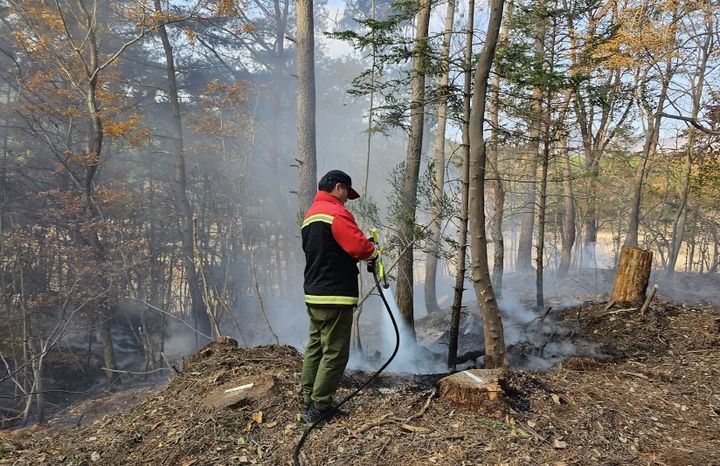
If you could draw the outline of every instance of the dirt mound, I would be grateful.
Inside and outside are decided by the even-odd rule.
[[[547,373],[515,372],[503,383],[510,412],[502,417],[482,416],[455,407],[436,398],[435,379],[389,375],[346,405],[352,416],[331,423],[312,433],[303,451],[303,464],[393,464],[404,465],[427,464],[459,465],[496,464],[720,464],[720,442],[716,434],[720,425],[720,341],[717,337],[717,308],[692,308],[668,302],[658,304],[646,315],[588,302],[557,317],[604,349],[604,358],[572,358]],[[305,426],[298,421],[298,386],[301,358],[296,350],[281,345],[239,349],[231,339],[210,344],[196,356],[163,388],[119,415],[110,415],[78,429],[42,430],[17,438],[9,434],[0,438],[0,464],[104,465],[151,464],[156,465],[289,464],[293,449]],[[350,374],[340,392],[341,397],[363,380],[366,374]]]

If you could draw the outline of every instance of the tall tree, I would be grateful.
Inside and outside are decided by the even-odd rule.
[[[488,262],[485,217],[485,189],[486,149],[483,131],[488,79],[496,49],[503,12],[504,0],[492,0],[485,42],[475,70],[473,103],[470,118],[470,210],[472,214],[470,228],[470,243],[472,259],[472,279],[478,302],[481,306],[484,325],[485,349],[485,367],[492,368],[509,366],[500,311],[493,291]]]
[[[469,187],[470,165],[470,127],[472,79],[474,22],[475,5],[474,0],[468,0],[468,18],[467,16],[465,51],[463,66],[464,83],[463,88],[462,150],[463,158],[461,186],[461,202],[458,250],[456,261],[456,273],[450,323],[448,347],[448,367],[452,369],[456,367],[458,345],[459,329],[466,272],[467,240],[469,216]]]
[[[672,239],[666,269],[667,275],[672,275],[675,269],[686,227],[692,168],[693,164],[702,151],[696,146],[699,129],[689,126],[685,154],[685,163],[683,172],[681,194],[680,201],[673,220]],[[689,78],[691,106],[690,118],[697,121],[701,108],[701,101],[704,89],[708,62],[715,40],[715,27],[712,7],[704,6],[704,30],[698,31],[691,31],[693,35],[692,40],[697,44],[697,62],[694,70]]]
[[[428,52],[428,35],[431,7],[431,0],[420,0],[417,15],[415,41],[414,39],[411,79],[410,128],[402,191],[400,227],[398,233],[401,243],[402,252],[399,258],[397,272],[397,303],[401,314],[414,336],[414,317],[413,294],[414,283],[413,270],[417,192],[419,172],[421,159],[424,123],[425,91],[425,77],[427,72]]]
[[[505,256],[505,246],[503,234],[503,224],[505,197],[505,190],[499,166],[500,110],[501,105],[500,92],[501,75],[496,72],[492,77],[490,88],[491,95],[489,112],[490,134],[490,143],[488,153],[488,163],[492,172],[492,191],[493,205],[491,225],[491,238],[493,245],[493,271],[492,275],[493,285],[496,294],[499,298],[502,293]],[[502,47],[507,40],[508,30],[512,17],[514,2],[510,1],[507,5],[505,16],[502,22],[498,40],[498,47]]]
[[[164,50],[168,89],[168,95],[172,109],[172,125],[175,162],[174,191],[176,207],[180,215],[180,227],[181,231],[183,260],[191,301],[191,310],[196,329],[206,335],[211,335],[210,319],[205,304],[196,262],[198,255],[195,249],[193,213],[188,196],[185,156],[181,111],[176,74],[175,61],[172,44],[170,42],[165,25],[161,24],[158,29]],[[163,12],[160,0],[153,0],[158,17],[167,16],[168,12]]]
[[[446,13],[443,40],[440,56],[440,63],[443,68],[439,82],[440,99],[438,104],[437,119],[437,127],[435,135],[434,156],[434,189],[432,215],[430,231],[430,247],[426,257],[425,282],[424,286],[425,294],[425,302],[428,312],[439,312],[439,306],[437,301],[436,284],[438,261],[441,245],[441,230],[444,206],[443,205],[445,174],[445,144],[447,120],[448,99],[450,91],[449,85],[450,67],[450,47],[454,22],[455,10],[455,0],[449,0]]]
[[[317,189],[316,134],[315,56],[314,51],[314,31],[313,0],[297,0],[296,5],[296,13],[297,23],[296,28],[297,122],[297,155],[299,184],[298,185],[299,211],[303,214],[311,205]]]
[[[539,83],[533,87],[528,125],[527,162],[529,179],[525,187],[525,195],[521,219],[521,227],[519,236],[515,268],[519,271],[532,271],[532,246],[535,221],[537,197],[537,170],[540,149],[543,114],[542,110],[543,88]],[[538,18],[537,27],[533,32],[534,66],[536,70],[542,70],[544,66],[546,47],[545,43],[548,24],[547,0],[540,0],[534,7],[535,14]]]

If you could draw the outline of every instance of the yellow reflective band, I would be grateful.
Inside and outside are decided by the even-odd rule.
[[[305,295],[305,302],[308,304],[315,304],[338,305],[354,305],[358,303],[358,297],[336,296],[329,296],[309,295]]]
[[[378,257],[379,253],[379,251],[377,247],[376,247],[370,257],[369,257],[365,260],[372,260]]]
[[[316,214],[307,218],[303,221],[302,228],[312,223],[317,222],[322,222],[326,223],[331,224],[333,223],[334,217],[330,215],[322,214]]]

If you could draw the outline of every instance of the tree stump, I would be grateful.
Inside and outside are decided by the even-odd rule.
[[[440,398],[459,406],[481,414],[493,417],[503,417],[507,407],[504,398],[504,393],[500,384],[504,376],[504,369],[474,369],[459,372],[439,380]]]
[[[653,253],[642,249],[623,246],[621,251],[620,260],[615,277],[614,284],[610,301],[622,302],[626,302],[636,306],[642,305],[646,298],[646,292],[651,271],[652,259]]]

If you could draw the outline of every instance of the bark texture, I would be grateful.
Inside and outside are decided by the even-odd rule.
[[[447,107],[449,91],[449,73],[450,67],[449,56],[450,44],[455,13],[455,0],[449,0],[446,14],[444,35],[440,58],[441,63],[444,68],[439,81],[441,91],[437,115],[437,128],[435,136],[434,157],[435,176],[434,181],[434,203],[432,223],[430,229],[430,249],[426,258],[426,272],[424,288],[425,292],[425,304],[428,312],[436,312],[440,310],[437,300],[436,282],[439,254],[440,256],[442,218],[445,165],[445,140],[447,117]]]
[[[307,211],[312,203],[317,190],[316,141],[316,104],[314,58],[314,33],[313,0],[297,0],[296,5],[297,26],[296,39],[297,102],[297,129],[298,173],[299,181],[298,188],[299,212],[303,213]]]
[[[427,56],[428,34],[431,5],[431,0],[421,0],[420,7],[417,17],[417,29],[413,52],[413,65],[411,79],[411,124],[406,161],[402,200],[402,211],[400,220],[399,236],[404,250],[399,259],[397,273],[397,290],[396,297],[399,310],[414,339],[414,317],[413,294],[414,283],[413,270],[414,255],[413,251],[418,179],[422,150],[424,123],[425,75],[427,67]]]
[[[469,170],[470,148],[469,123],[471,111],[471,94],[473,49],[472,44],[474,29],[474,0],[468,0],[468,16],[466,34],[466,44],[464,64],[463,119],[462,131],[463,155],[460,222],[458,243],[459,247],[456,263],[457,270],[455,280],[453,301],[451,309],[451,319],[449,332],[448,353],[448,367],[454,370],[457,362],[458,338],[466,269],[465,265],[466,261],[469,205]]]
[[[647,288],[651,270],[653,253],[642,249],[623,246],[611,296],[611,301],[623,302],[627,302],[637,306],[641,305],[645,301]]]
[[[481,306],[484,324],[484,332],[486,349],[485,360],[485,368],[507,367],[508,362],[500,311],[494,294],[489,271],[487,249],[487,238],[485,229],[485,190],[486,150],[483,129],[488,79],[496,48],[502,16],[504,0],[492,0],[490,8],[490,14],[485,44],[475,71],[473,104],[470,120],[470,189],[471,235],[470,244],[472,256],[472,279],[478,302]]]

